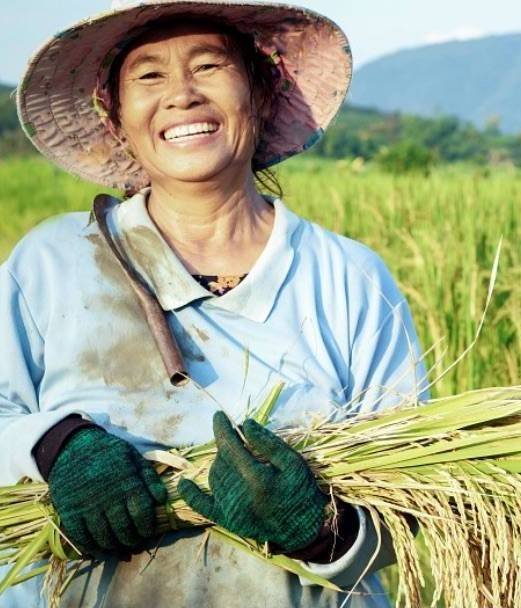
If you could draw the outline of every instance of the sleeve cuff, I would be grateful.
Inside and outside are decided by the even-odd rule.
[[[333,528],[333,520],[328,518],[324,523],[316,539],[309,545],[299,550],[285,553],[288,557],[304,562],[310,562],[320,564],[328,564],[339,559],[342,556],[350,549],[358,535],[359,527],[359,517],[355,507],[335,498],[336,519],[335,528]]]
[[[304,562],[303,566],[311,572],[329,580],[339,587],[345,589],[353,588],[362,578],[396,561],[391,534],[383,524],[378,532],[372,518],[363,507],[356,506],[359,518],[359,531],[354,543],[347,552],[335,561],[327,564],[318,564],[311,562]],[[304,577],[299,577],[301,585],[306,586],[313,585]]]
[[[44,434],[56,424],[71,414],[79,414],[82,418],[92,421],[88,414],[80,410],[70,407],[48,412],[40,412],[32,414],[17,416],[0,429],[0,444],[3,449],[3,457],[0,461],[0,479],[3,485],[10,485],[18,483],[22,478],[27,477],[34,481],[45,481],[37,465],[33,452],[33,448]]]
[[[39,470],[44,480],[48,480],[51,469],[58,455],[62,448],[71,436],[81,429],[88,428],[100,428],[96,424],[88,420],[83,419],[79,414],[71,414],[50,428],[37,442],[32,451],[35,460]]]
[[[362,508],[355,506],[356,511],[359,519],[359,523],[358,534],[353,544],[346,553],[345,553],[338,559],[332,562],[325,564],[321,564],[310,562],[303,562],[304,566],[313,573],[329,580],[336,578],[340,574],[348,570],[357,559],[367,534],[367,518]],[[313,584],[303,577],[300,577],[300,583],[304,586],[309,586]],[[356,583],[356,578],[352,583]]]

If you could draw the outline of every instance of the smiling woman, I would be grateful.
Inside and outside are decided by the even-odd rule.
[[[150,179],[151,190],[148,200],[148,211],[168,242],[175,250],[189,270],[205,275],[224,273],[239,275],[247,273],[264,248],[272,228],[273,209],[256,190],[253,180],[252,161],[259,139],[259,134],[271,108],[267,103],[268,86],[267,61],[256,52],[251,38],[216,23],[183,18],[168,22],[154,22],[122,52],[109,74],[107,108],[117,137],[122,140]],[[207,188],[213,183],[220,192],[217,203],[221,217],[228,209],[234,214],[250,215],[249,221],[241,222],[248,233],[241,238],[237,231],[237,218],[223,228],[218,256],[207,232],[195,248],[185,226],[174,214],[186,214],[188,205],[195,209],[200,206],[200,186]],[[229,198],[229,205],[222,206],[223,198]]]
[[[27,135],[45,156],[77,176],[125,191],[122,201],[101,194],[93,203],[93,213],[67,214],[37,228],[23,239],[0,270],[0,333],[11,356],[0,358],[0,485],[15,483],[23,477],[46,481],[64,534],[86,556],[100,558],[81,569],[63,597],[63,607],[177,606],[319,608],[342,605],[365,608],[388,606],[375,571],[395,559],[388,537],[380,538],[364,508],[323,493],[306,461],[273,432],[287,426],[307,427],[315,417],[342,418],[356,411],[370,411],[426,395],[421,353],[408,306],[382,261],[369,248],[300,218],[262,187],[264,170],[310,147],[320,138],[342,104],[350,82],[351,55],[344,33],[323,15],[281,4],[150,0],[118,2],[114,10],[73,26],[42,47],[30,62],[18,92],[19,114]],[[168,500],[166,488],[143,454],[151,449],[204,443],[214,438],[218,449],[209,474],[209,494],[187,479],[179,483],[177,493],[208,522],[268,545],[271,550],[305,562],[306,571],[330,580],[335,590],[317,589],[307,578],[294,576],[212,538],[201,552],[202,535],[178,531],[156,539],[156,506]],[[2,607],[45,606],[39,577],[10,589],[2,598]],[[266,430],[247,417],[278,381],[285,384]],[[153,563],[144,549],[155,547]]]
[[[184,96],[175,98],[191,110],[188,116],[177,122],[169,116],[169,124],[159,130],[159,138],[180,146],[198,141],[219,144],[218,139],[200,134],[219,131],[222,124],[207,107],[201,112],[192,96],[198,87],[203,87],[202,96],[208,88],[222,105],[240,104],[243,123],[241,130],[243,137],[253,137],[252,148],[246,151],[247,160],[260,182],[274,187],[274,193],[280,196],[282,192],[275,176],[268,169],[258,170],[252,160],[265,123],[274,111],[277,98],[275,94],[277,70],[254,43],[253,38],[221,22],[187,17],[180,19],[163,19],[150,24],[146,31],[131,41],[112,63],[107,88],[97,94],[103,100],[112,126],[121,131],[123,118],[120,114],[122,96],[128,95],[127,114],[132,117],[132,103],[143,103],[146,95],[149,103],[169,86],[169,95]],[[187,35],[191,32],[190,45],[181,49],[184,56],[176,56],[181,33]],[[179,90],[171,91],[174,81]],[[134,154],[139,155],[138,149],[133,145]],[[163,44],[170,36],[174,36],[169,43]],[[129,120],[127,128],[132,128]],[[242,85],[238,90],[237,83]]]

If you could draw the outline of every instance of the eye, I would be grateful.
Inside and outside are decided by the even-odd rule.
[[[139,80],[151,80],[159,78],[163,75],[162,74],[156,71],[150,71],[152,72],[147,72],[139,76]]]
[[[203,64],[199,66],[198,65],[197,71],[209,71],[215,68],[219,67],[217,64],[213,64],[209,63],[207,64]]]

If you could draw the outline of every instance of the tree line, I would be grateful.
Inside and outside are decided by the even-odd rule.
[[[498,127],[498,121],[491,120],[485,129],[479,130],[473,125],[451,116],[443,116],[427,118],[397,113],[384,114],[372,109],[347,106],[338,114],[333,126],[312,150],[314,154],[328,158],[361,158],[367,161],[375,160],[384,166],[402,163],[403,169],[429,166],[435,163],[471,162],[481,165],[508,164],[521,167],[521,135],[508,135],[501,132]]]
[[[362,159],[366,161],[375,161],[385,169],[397,172],[419,169],[427,170],[435,163],[471,162],[482,165],[506,164],[521,167],[521,135],[506,135],[499,130],[497,121],[491,120],[485,129],[479,130],[474,126],[455,117],[445,116],[425,118],[397,113],[382,113],[376,110],[345,105],[323,139],[309,151],[309,155],[335,159]],[[31,154],[36,152],[19,127],[12,89],[0,86],[0,157]]]

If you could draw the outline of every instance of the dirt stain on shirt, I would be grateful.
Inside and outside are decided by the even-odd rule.
[[[124,239],[125,248],[132,253],[132,257],[136,264],[140,266],[147,276],[153,285],[156,291],[160,288],[163,281],[168,281],[168,278],[171,274],[171,265],[168,260],[168,245],[161,239],[157,233],[145,226],[140,226],[130,230],[125,234]],[[191,288],[191,277],[183,277],[180,273],[176,273],[175,278],[176,283],[175,288],[181,293],[187,293]]]
[[[180,414],[171,414],[173,415],[166,416],[160,423],[155,425],[153,434],[156,439],[166,445],[170,445],[173,436],[177,431],[179,426],[183,420],[184,416]]]
[[[102,377],[107,385],[115,385],[129,392],[160,387],[167,377],[159,351],[138,300],[122,269],[107,245],[99,234],[93,234],[86,237],[95,248],[93,254],[95,263],[99,272],[101,285],[98,297],[89,302],[89,308],[99,320],[98,332],[91,341],[91,345],[84,350],[79,359],[79,367],[85,375],[94,379]]]
[[[85,237],[94,247],[94,260],[102,278],[110,282],[111,286],[121,291],[135,296],[133,290],[126,277],[123,270],[108,246],[105,242],[100,234],[90,234]]]

